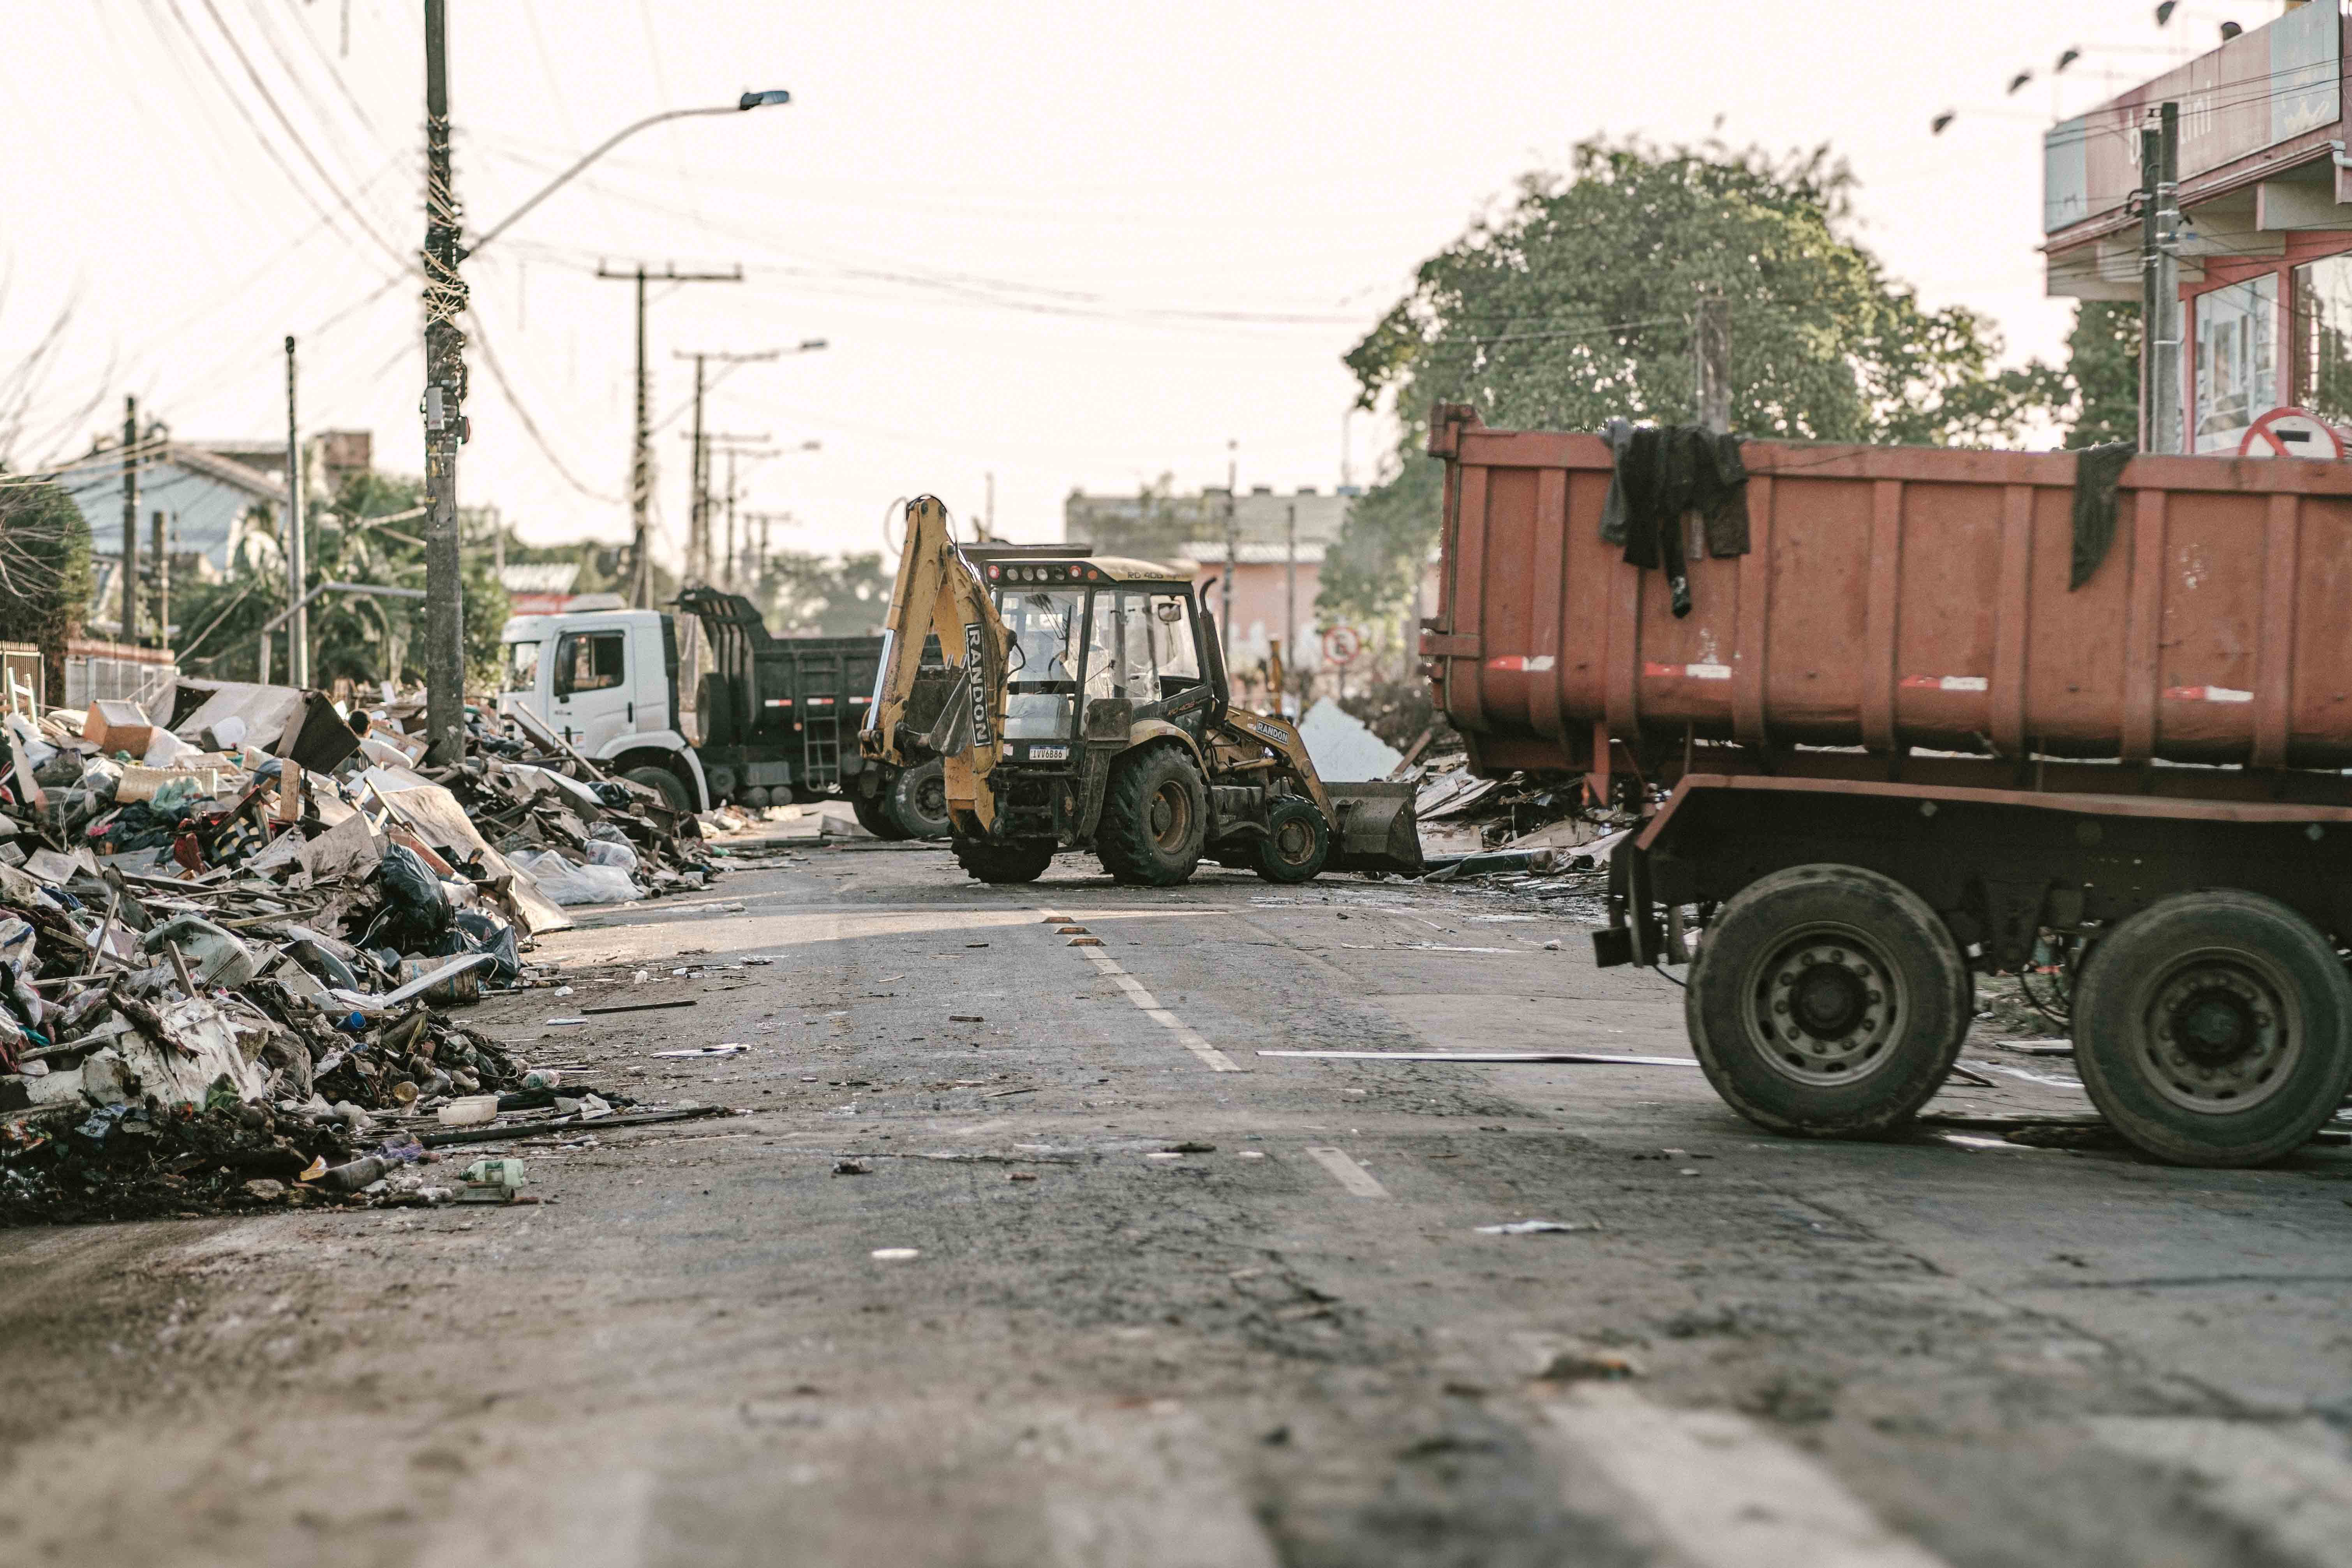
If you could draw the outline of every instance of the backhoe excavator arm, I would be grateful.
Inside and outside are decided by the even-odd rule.
[[[948,805],[960,831],[980,837],[992,825],[997,812],[989,779],[1000,753],[1005,702],[1007,631],[986,585],[952,541],[945,507],[935,497],[922,496],[907,508],[907,534],[887,616],[882,660],[859,749],[871,761],[904,768],[929,754],[941,756]],[[934,726],[918,736],[907,723],[909,699],[918,679],[927,637],[934,636],[955,684]]]

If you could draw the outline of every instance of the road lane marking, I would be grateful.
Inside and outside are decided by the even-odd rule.
[[[1178,1042],[1214,1072],[1238,1072],[1244,1069],[1181,1020],[1115,961],[1094,951],[1082,951],[1081,955],[1096,967],[1099,975],[1118,985],[1138,1009],[1174,1035]]]
[[[1350,1194],[1361,1197],[1382,1198],[1390,1195],[1384,1186],[1365,1169],[1342,1151],[1333,1147],[1309,1147],[1305,1152],[1329,1173]]]
[[[2087,1423],[2105,1447],[2189,1475],[2204,1483],[2198,1494],[2202,1504],[2313,1563],[2340,1561],[2346,1542],[2352,1539],[2352,1465],[2343,1439],[2315,1420],[2288,1426],[2219,1419],[2105,1417]]]
[[[1550,1423],[1576,1445],[1580,1457],[1643,1505],[1662,1534],[1702,1568],[1945,1568],[1941,1558],[1885,1527],[1828,1471],[1743,1417],[1725,1412],[1667,1410],[1622,1387],[1589,1386],[1544,1404]]]

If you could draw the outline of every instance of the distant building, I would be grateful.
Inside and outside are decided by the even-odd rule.
[[[1236,496],[1220,487],[1188,495],[1092,496],[1074,490],[1065,503],[1065,541],[1099,554],[1125,556],[1183,567],[1205,591],[1205,605],[1213,613],[1223,616],[1229,511],[1232,521],[1231,667],[1237,683],[1247,690],[1255,680],[1255,670],[1291,626],[1297,647],[1284,652],[1288,669],[1313,672],[1321,683],[1338,669],[1323,658],[1317,613],[1320,572],[1328,547],[1337,540],[1359,491],[1349,486],[1330,493],[1305,488],[1286,495],[1261,486]]]
[[[579,562],[508,563],[499,572],[500,582],[509,595],[509,614],[514,616],[559,614],[571,607],[576,595],[573,591],[583,568]]]
[[[2352,163],[2344,153],[2352,127],[2346,92],[2347,20],[2337,4],[2291,4],[2281,16],[2049,131],[2044,137],[2044,221],[2048,293],[2053,296],[2139,303],[2142,294],[2141,219],[2134,206],[2141,182],[2141,130],[2164,102],[2178,104],[2180,297],[2185,305],[2181,385],[2188,451],[2235,456],[2262,415],[2283,406],[2304,407],[2339,427],[2352,425]]]

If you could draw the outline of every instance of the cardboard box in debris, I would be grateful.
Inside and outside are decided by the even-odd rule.
[[[6,715],[0,768],[0,1224],[194,1212],[354,1187],[395,1190],[423,1146],[384,1130],[457,1096],[551,1100],[495,1042],[435,1009],[525,979],[521,955],[537,934],[570,926],[564,908],[703,887],[711,874],[697,822],[644,786],[611,776],[552,736],[518,739],[475,721],[461,762],[426,768],[417,703],[346,715],[323,694],[252,684],[185,680],[152,706],[100,700],[85,714]]]

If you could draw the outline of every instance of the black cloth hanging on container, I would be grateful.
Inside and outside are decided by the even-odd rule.
[[[2116,522],[2119,482],[2124,468],[2138,451],[2134,444],[2126,442],[2097,446],[2079,451],[2073,504],[2073,546],[2069,592],[2081,588],[2095,573],[2112,545]]]
[[[1616,468],[1600,525],[1604,542],[1622,545],[1624,561],[1643,570],[1662,569],[1667,577],[1675,616],[1687,616],[1692,602],[1681,519],[1693,510],[1702,515],[1706,552],[1718,558],[1744,554],[1749,550],[1749,526],[1746,502],[1747,476],[1736,437],[1693,426],[1638,428],[1622,420],[1611,420],[1603,432],[1612,449]]]

